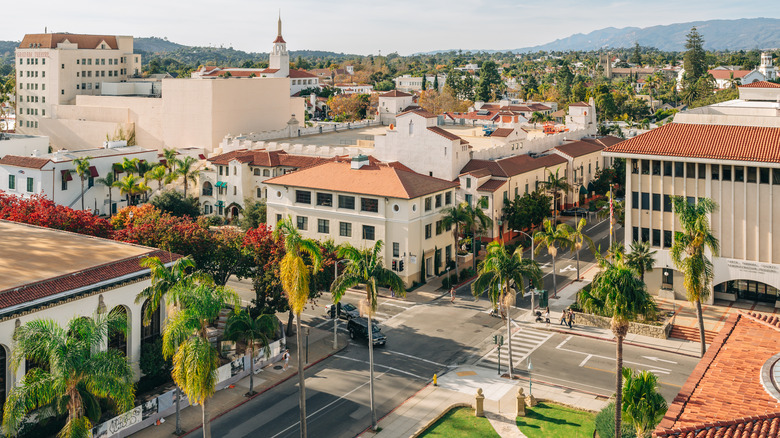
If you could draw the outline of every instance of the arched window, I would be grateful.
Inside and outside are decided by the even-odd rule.
[[[141,345],[155,341],[160,334],[160,308],[158,307],[151,316],[151,322],[147,325],[142,324],[141,331]],[[146,319],[146,316],[149,311],[149,302],[148,300],[143,303],[141,315],[142,321]]]
[[[212,196],[213,192],[213,186],[210,182],[206,181],[203,185],[202,190],[202,195],[205,196]]]
[[[126,356],[130,353],[128,351],[127,334],[129,333],[116,330],[110,330],[108,337],[108,348],[116,349]],[[123,306],[118,306],[111,310],[111,312],[116,312],[122,315],[126,322],[127,329],[129,330],[130,326],[127,309]]]
[[[270,170],[268,169],[264,169],[263,172],[263,176],[267,177],[270,176]]]
[[[253,174],[256,176],[260,176],[261,174],[261,170],[259,168],[255,168],[253,171]]]

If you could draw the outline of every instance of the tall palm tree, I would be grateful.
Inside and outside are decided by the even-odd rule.
[[[194,169],[193,166],[197,163],[197,159],[187,155],[184,159],[175,161],[177,167],[176,174],[183,178],[184,188],[184,196],[186,199],[187,193],[187,189],[190,182],[197,182],[199,171]]]
[[[115,173],[110,171],[106,175],[106,176],[102,178],[98,178],[96,181],[101,184],[105,185],[108,189],[109,195],[109,208],[108,208],[110,218],[113,214],[113,189],[117,181],[116,176],[115,178]]]
[[[162,181],[165,179],[167,170],[166,170],[165,166],[161,165],[157,165],[152,169],[146,172],[143,176],[148,180],[156,180],[158,183],[158,190],[162,191]]]
[[[706,248],[710,250],[713,256],[717,256],[719,252],[719,241],[714,235],[709,223],[708,215],[717,210],[717,204],[709,198],[701,198],[694,204],[689,204],[684,197],[673,197],[672,202],[674,211],[678,217],[682,232],[676,232],[670,253],[674,264],[684,274],[684,284],[688,301],[695,303],[700,331],[701,355],[705,355],[706,347],[704,325],[702,313],[701,302],[709,297],[711,283],[714,275],[712,262],[705,253]]]
[[[98,398],[109,398],[121,413],[133,408],[134,394],[133,371],[127,359],[120,351],[113,349],[104,349],[106,337],[115,330],[126,333],[127,318],[119,312],[111,312],[107,314],[95,314],[93,318],[72,318],[64,328],[50,319],[35,319],[21,326],[14,333],[14,347],[11,361],[14,373],[26,358],[47,366],[29,370],[19,384],[11,388],[3,410],[3,433],[7,436],[16,436],[22,420],[29,412],[39,408],[47,407],[58,413],[67,413],[67,422],[58,437],[83,437],[90,436],[93,423],[99,420],[100,414]]]
[[[572,244],[565,224],[559,224],[556,228],[549,219],[545,219],[543,223],[543,229],[534,233],[534,240],[538,242],[534,253],[538,255],[544,245],[552,259],[553,291],[553,297],[557,299],[556,261],[556,257],[558,248],[570,248]]]
[[[75,167],[75,171],[79,177],[81,182],[81,201],[82,211],[85,210],[85,202],[84,198],[85,188],[85,182],[87,178],[91,175],[90,170],[90,161],[91,157],[84,157],[80,158],[77,158],[72,161]]]
[[[458,238],[460,234],[461,226],[464,226],[468,221],[464,207],[465,202],[456,206],[446,209],[441,213],[445,216],[442,219],[442,225],[446,228],[453,227],[453,234],[455,253],[455,270],[456,278],[459,278],[459,268],[457,263],[458,245]]]
[[[124,171],[128,173],[128,175],[133,175],[138,172],[138,164],[140,160],[137,158],[130,159],[124,156],[121,166]]]
[[[480,231],[491,227],[493,223],[491,218],[487,216],[483,210],[488,207],[487,200],[486,198],[482,198],[476,202],[476,207],[466,203],[461,204],[464,214],[465,221],[464,224],[467,229],[471,231],[472,239],[473,268],[476,273],[477,267],[477,257],[479,246],[477,239],[477,235]]]
[[[132,205],[131,202],[132,197],[137,194],[140,190],[140,183],[141,178],[130,174],[120,180],[115,182],[115,186],[120,189],[120,194],[126,196],[127,204],[128,206]]]
[[[644,283],[635,276],[634,270],[627,266],[622,259],[612,263],[606,262],[606,268],[596,276],[591,284],[591,290],[581,292],[579,296],[580,302],[584,310],[591,313],[607,315],[611,318],[610,326],[616,340],[616,367],[615,436],[621,436],[622,404],[622,387],[623,341],[628,331],[629,322],[641,315],[651,315],[656,309],[655,303],[647,292]]]
[[[300,434],[303,438],[307,436],[303,341],[300,316],[302,311],[310,296],[310,283],[311,273],[319,271],[322,263],[322,254],[320,248],[314,240],[303,238],[293,223],[292,218],[289,217],[278,222],[274,234],[274,238],[284,238],[285,254],[279,265],[280,272],[279,274],[283,289],[287,297],[290,308],[296,316],[296,329],[297,355],[300,397],[299,401],[300,415]],[[304,254],[308,256],[311,262],[311,267],[307,266],[304,258]]]
[[[169,174],[175,172],[176,161],[176,157],[178,153],[177,149],[172,148],[168,149],[163,149],[163,155],[166,161],[165,167],[167,168]]]
[[[663,417],[668,407],[664,398],[658,391],[657,376],[646,370],[636,373],[629,368],[623,368],[622,373],[624,382],[623,391],[623,413],[636,430],[636,436],[640,438],[648,436],[649,432],[653,430]]]
[[[523,258],[523,248],[519,245],[512,254],[508,253],[502,242],[493,241],[487,246],[486,257],[480,265],[477,279],[471,284],[472,294],[476,297],[481,296],[483,292],[487,291],[494,308],[499,302],[506,311],[506,316],[502,315],[506,321],[508,348],[508,367],[510,381],[513,377],[513,358],[511,338],[511,319],[510,310],[516,296],[510,292],[510,283],[514,283],[515,290],[523,296],[525,279],[529,279],[536,287],[541,287],[542,281],[542,273],[537,262]]]
[[[262,314],[256,318],[252,318],[248,311],[241,311],[232,315],[228,320],[225,331],[224,338],[229,340],[246,342],[247,346],[246,351],[249,358],[249,375],[250,379],[249,392],[244,395],[251,396],[255,394],[253,387],[254,363],[255,351],[256,343],[262,343],[262,347],[265,357],[270,357],[270,352],[268,347],[277,327],[277,319],[274,315]]]
[[[553,217],[554,223],[557,223],[558,198],[560,197],[560,192],[569,193],[571,189],[571,186],[568,182],[566,176],[559,176],[559,169],[553,174],[551,170],[548,170],[548,180],[540,183],[552,194],[553,202]]]
[[[180,304],[166,320],[163,335],[162,354],[167,359],[173,357],[172,376],[175,382],[185,393],[190,401],[201,404],[202,412],[203,437],[211,438],[210,422],[207,404],[208,398],[214,394],[219,364],[217,349],[211,344],[207,330],[211,321],[217,319],[222,309],[232,305],[234,309],[240,308],[240,299],[236,293],[228,288],[201,283],[192,287],[176,287],[168,292],[174,301]]]
[[[334,281],[331,286],[334,303],[338,303],[347,289],[361,284],[366,286],[366,313],[368,324],[369,339],[368,343],[369,353],[369,377],[370,404],[372,423],[372,430],[377,430],[377,420],[374,401],[373,330],[372,314],[376,311],[378,286],[382,285],[388,287],[397,294],[405,296],[406,290],[403,282],[397,274],[384,267],[381,253],[383,242],[379,239],[372,248],[359,250],[347,243],[337,249],[337,257],[347,260],[346,266],[342,272]]]
[[[626,264],[630,267],[636,270],[639,275],[641,280],[644,281],[644,276],[645,272],[652,272],[655,263],[655,259],[654,257],[657,251],[651,250],[650,242],[633,241],[630,246],[630,252],[625,254]]]
[[[571,244],[571,250],[576,253],[577,269],[577,281],[580,281],[580,260],[579,253],[585,243],[588,243],[592,252],[594,249],[594,244],[591,238],[583,233],[583,230],[587,222],[586,222],[585,218],[581,218],[576,227],[576,228],[566,225],[566,231],[569,237],[569,240]]]

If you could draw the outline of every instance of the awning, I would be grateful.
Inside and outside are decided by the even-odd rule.
[[[99,174],[95,166],[91,166],[89,167],[90,177],[94,178],[99,177]]]
[[[592,180],[588,185],[588,191],[590,192],[594,192],[596,190],[595,185]]]
[[[220,187],[227,188],[227,183],[223,181],[219,181],[215,183],[216,188],[217,187]]]
[[[218,207],[222,207],[224,204],[224,202],[220,200],[221,201],[217,201],[216,204]]]
[[[165,159],[160,159],[159,162],[160,165],[168,167],[167,166],[167,160]]]
[[[583,185],[582,185],[579,190],[581,195],[587,195],[589,192],[587,188]]]
[[[199,154],[199,157],[201,160],[205,160],[207,157],[203,154]]]
[[[71,172],[68,170],[61,170],[62,178],[65,181],[72,181],[73,179]]]

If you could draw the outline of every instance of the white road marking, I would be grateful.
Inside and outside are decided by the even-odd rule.
[[[607,219],[603,219],[603,220],[593,225],[584,231],[588,232],[595,228],[601,224],[609,220],[608,217]]]
[[[380,364],[375,362],[374,365],[376,367],[380,367],[385,368],[389,370],[404,374],[423,380],[427,380],[427,378],[422,377],[418,375],[399,369]],[[346,356],[338,355],[334,355],[335,357],[362,363],[369,364],[369,362],[367,361],[351,358]]]
[[[556,349],[562,349],[563,345],[567,343],[568,341],[572,339],[574,335],[570,335],[565,339],[557,346],[556,345]]]
[[[525,359],[548,340],[554,336],[554,333],[539,331],[532,329],[525,329],[513,333],[510,341],[512,344],[514,362],[517,363]],[[482,362],[489,362],[493,364],[498,363],[498,353],[499,347],[497,346],[477,361],[477,365],[487,366]],[[508,352],[508,347],[506,343],[500,347],[506,352]]]
[[[671,372],[661,370],[651,369],[650,368],[649,372],[654,373],[660,373],[669,375],[670,373]]]
[[[584,367],[584,366],[587,362],[587,361],[593,356],[589,354],[579,365],[579,367]]]
[[[444,367],[446,365],[429,360],[415,356],[402,353],[393,351],[385,350],[386,353],[404,356],[405,357],[412,358],[421,361],[429,363],[435,365]]]
[[[407,306],[399,305],[395,303],[387,301],[385,301],[378,304],[381,305],[385,305],[402,308],[404,309],[408,309],[415,306],[417,304],[415,303],[410,303],[410,306]]]
[[[613,357],[603,356],[575,350],[566,349],[560,348],[563,343],[555,348],[561,350],[573,353],[585,355],[590,357],[594,357],[612,361],[617,359]],[[642,363],[625,360],[623,362],[626,364],[631,364],[640,366],[644,368],[653,368],[664,371],[658,371],[667,374],[673,370],[654,366],[656,365],[641,364]]]
[[[673,364],[677,364],[677,362],[669,360],[667,360],[652,356],[642,356],[643,358],[656,362],[661,361],[659,362],[664,362]]]
[[[576,272],[577,269],[573,266],[571,265],[567,265],[567,266],[561,269],[560,270],[561,273],[568,272]]]

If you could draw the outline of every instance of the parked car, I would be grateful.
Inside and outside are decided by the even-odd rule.
[[[588,213],[588,209],[580,207],[576,207],[578,208],[573,208],[564,210],[561,212],[561,216],[586,216]]]
[[[355,317],[350,319],[347,326],[351,339],[355,339],[358,337],[368,340],[368,322],[366,318],[360,317]],[[372,323],[373,329],[373,344],[376,346],[384,346],[387,338],[376,324],[377,323]]]
[[[348,303],[344,304],[338,303],[338,305],[333,305],[327,306],[327,314],[332,320],[333,316],[334,308],[339,312],[339,318],[342,319],[349,320],[356,317],[359,317],[360,315],[359,309],[355,306]]]

